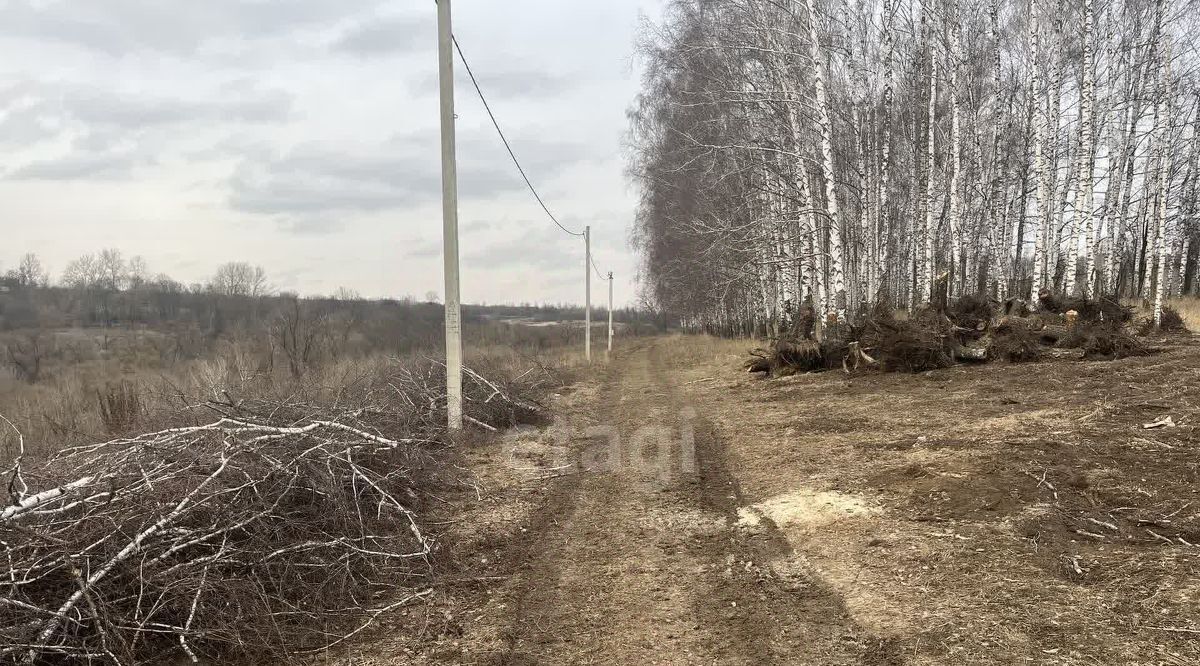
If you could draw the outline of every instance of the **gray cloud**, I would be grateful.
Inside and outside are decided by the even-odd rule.
[[[176,125],[193,124],[208,128],[240,124],[282,123],[292,114],[293,96],[280,90],[264,89],[245,82],[236,82],[219,87],[208,96],[188,99],[127,94],[113,89],[63,84],[27,84],[0,98],[0,146],[32,146],[70,132],[76,149],[93,151],[106,148],[134,134]]]
[[[409,17],[381,17],[360,23],[344,33],[332,43],[332,50],[365,57],[395,55],[410,53],[418,50],[423,46],[433,45],[434,39],[434,23],[427,18]]]
[[[579,77],[560,73],[549,72],[539,68],[542,63],[531,63],[527,65],[517,62],[504,63],[476,62],[468,60],[472,63],[472,68],[484,93],[490,99],[507,99],[527,97],[550,98],[570,92],[578,85]],[[421,95],[432,95],[437,93],[439,84],[438,75],[434,72],[414,78],[410,88],[413,93]],[[468,77],[462,76],[456,82],[456,96],[463,99],[475,98],[477,94]]]
[[[335,232],[343,228],[344,224],[342,220],[326,216],[301,216],[287,219],[281,221],[281,228],[285,231],[298,235],[321,235]]]
[[[230,180],[230,207],[241,212],[268,215],[309,215],[345,211],[369,212],[423,204],[440,192],[440,172],[426,160],[383,153],[371,154],[356,153],[349,150],[307,144],[285,155],[266,158],[252,157],[242,162]]]
[[[132,154],[117,154],[100,152],[71,154],[57,158],[31,162],[12,171],[5,176],[9,180],[34,180],[61,181],[86,179],[109,180],[128,178],[140,161]]]
[[[405,255],[411,258],[428,258],[441,256],[443,247],[441,239],[435,240],[422,239],[408,242]]]
[[[0,118],[0,144],[8,147],[33,145],[58,136],[62,129],[60,121],[41,104],[23,104],[9,107]]]
[[[252,0],[106,0],[102,2],[68,2],[36,3],[29,0],[9,0],[1,5],[5,18],[5,31],[8,36],[53,41],[117,56],[145,50],[187,55],[215,40],[270,38],[308,27],[335,23],[374,9],[381,0],[289,0],[285,2],[267,2]]]
[[[292,96],[282,91],[252,89],[243,85],[226,85],[208,99],[155,98],[140,96],[124,95],[111,90],[91,89],[75,89],[64,91],[59,98],[61,113],[85,125],[124,128],[140,128],[203,121],[259,123],[284,121],[290,113],[293,101]]]
[[[527,133],[506,133],[514,151],[529,176],[544,187],[548,181],[567,167],[591,160],[595,157],[595,152],[580,144]],[[476,162],[503,166],[519,181],[519,177],[502,142],[496,134],[488,128],[479,133],[472,133],[460,137],[457,146],[459,161],[470,164]]]
[[[416,207],[436,202],[441,195],[441,177],[434,135],[422,142],[399,139],[386,142],[375,152],[360,152],[340,147],[306,145],[280,156],[249,155],[243,160],[229,181],[230,192],[229,205],[240,212],[262,215],[304,216],[346,212],[367,212]],[[482,137],[467,137],[461,145],[459,168],[459,193],[463,200],[485,200],[505,193],[522,191],[525,186],[515,171],[495,147],[482,143]],[[549,174],[582,158],[577,147],[541,141],[528,143],[528,166]]]
[[[7,94],[0,104],[0,145],[11,148],[25,148],[39,145],[61,137],[69,137],[69,153],[52,157],[41,156],[11,170],[4,176],[9,180],[113,180],[129,177],[135,167],[156,162],[159,155],[171,141],[188,138],[191,134],[174,131],[179,126],[195,127],[198,131],[227,130],[235,125],[281,122],[291,114],[292,96],[278,90],[265,90],[246,82],[239,81],[221,86],[212,97],[187,99],[126,95],[114,90],[61,84],[22,85],[17,93]]]
[[[548,220],[543,217],[523,221],[524,232],[504,240],[489,243],[483,248],[464,256],[473,267],[488,269],[521,268],[533,267],[543,271],[553,271],[568,270],[577,264],[582,271],[583,245],[582,239],[566,235]]]

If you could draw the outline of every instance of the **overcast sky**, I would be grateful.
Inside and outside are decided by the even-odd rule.
[[[12,268],[25,251],[37,252],[56,280],[69,259],[110,246],[146,259],[152,272],[164,272],[185,283],[205,281],[219,263],[234,260],[262,264],[275,287],[307,294],[330,293],[343,285],[371,297],[442,292],[435,2],[407,0],[0,0],[0,270]],[[600,269],[616,271],[617,302],[633,302],[635,259],[626,242],[637,195],[625,179],[622,152],[626,109],[637,92],[640,74],[631,53],[641,15],[657,20],[662,1],[455,0],[455,33],[517,152],[554,212],[571,228],[592,224],[595,256]],[[527,193],[458,66],[460,210],[463,299],[468,302],[582,302],[583,243],[555,229]],[[598,283],[593,298],[607,297]]]

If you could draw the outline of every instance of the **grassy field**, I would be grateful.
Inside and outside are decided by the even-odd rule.
[[[294,368],[289,354],[266,329],[257,333],[232,331],[210,339],[189,340],[170,330],[73,327],[35,332],[43,349],[36,380],[19,376],[10,366],[0,370],[0,412],[23,435],[26,455],[36,458],[68,446],[97,441],[174,423],[190,412],[206,416],[205,402],[306,393],[327,398],[380,368],[413,360],[442,357],[439,343],[422,343],[395,353],[369,342],[366,331],[315,335],[308,359]],[[516,376],[535,367],[568,374],[582,362],[583,330],[569,325],[540,324],[536,326],[499,322],[467,327],[465,345],[466,361],[472,368],[493,370],[497,376]],[[12,428],[0,428],[0,464],[16,455],[17,437]],[[31,336],[29,331],[0,334],[0,353],[6,341]],[[402,330],[390,335],[402,338]]]

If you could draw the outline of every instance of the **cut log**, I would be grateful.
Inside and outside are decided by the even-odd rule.
[[[953,351],[953,357],[958,360],[972,361],[979,362],[984,362],[988,360],[988,349],[985,347],[971,347],[956,345]]]
[[[747,364],[747,372],[752,373],[769,373],[770,369],[770,361],[765,358],[758,358],[750,360]]]
[[[993,328],[993,332],[999,331],[1001,332],[1014,329],[1023,330],[1034,330],[1035,322],[1029,318],[1018,316],[1003,316],[998,320]]]
[[[878,365],[878,361],[863,351],[859,342],[855,341],[849,343],[847,353],[843,360],[843,369],[848,375],[852,370],[856,370],[863,364],[870,365]]]
[[[1045,325],[1037,331],[1039,335],[1041,342],[1048,345],[1054,345],[1068,334],[1068,326],[1055,324],[1053,325]]]

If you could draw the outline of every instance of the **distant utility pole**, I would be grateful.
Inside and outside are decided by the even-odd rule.
[[[585,227],[585,329],[585,350],[586,360],[590,363],[592,358],[591,353],[591,281],[592,265],[590,247],[590,225]]]
[[[445,320],[447,388],[447,421],[449,430],[461,430],[463,422],[462,397],[462,353],[457,202],[456,147],[454,102],[453,37],[451,21],[451,0],[438,0],[438,26],[443,204],[443,234],[444,240]]]
[[[613,274],[610,270],[608,274],[609,289],[608,308],[608,337],[607,352],[611,354],[613,342]]]

